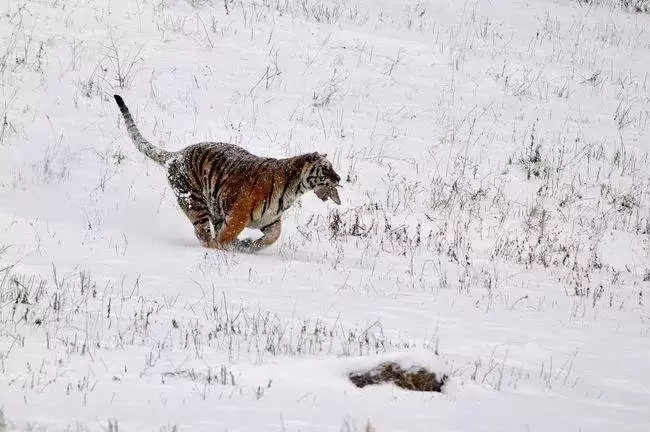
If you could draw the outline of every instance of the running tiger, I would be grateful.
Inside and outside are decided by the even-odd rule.
[[[128,133],[138,150],[165,168],[168,180],[181,208],[193,225],[196,236],[203,246],[210,248],[254,252],[273,244],[280,236],[282,214],[304,193],[312,189],[322,201],[330,199],[337,204],[341,203],[337,190],[341,179],[325,156],[316,152],[283,159],[259,157],[236,145],[217,142],[204,142],[191,145],[179,151],[170,152],[153,145],[142,136],[122,98],[115,94],[115,99],[124,118]],[[245,227],[259,229],[263,234],[262,238],[238,240],[238,236]]]

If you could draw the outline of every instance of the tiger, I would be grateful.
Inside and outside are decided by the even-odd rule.
[[[256,156],[238,145],[222,142],[202,142],[190,145],[178,151],[168,151],[154,145],[143,137],[121,95],[113,95],[124,119],[128,134],[138,150],[165,169],[168,182],[182,211],[193,225],[195,235],[204,248],[256,252],[275,243],[280,236],[282,228],[282,215],[304,193],[312,191],[323,201],[330,199],[337,204],[342,204],[337,189],[340,185],[341,178],[334,169],[326,154],[313,152],[281,159]],[[237,239],[245,227],[261,230],[262,236],[256,239]]]

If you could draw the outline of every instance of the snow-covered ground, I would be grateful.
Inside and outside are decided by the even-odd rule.
[[[4,0],[0,20],[0,431],[556,431],[650,431],[650,16],[621,8],[619,1],[390,0]],[[162,170],[134,149],[111,95],[122,94],[144,135],[169,150],[207,139],[234,142],[257,154],[280,157],[311,151],[327,152],[345,181],[340,207],[309,194],[286,213],[283,236],[275,246],[255,255],[211,251],[201,248],[171,194]],[[443,393],[412,392],[388,385],[357,388],[347,379],[348,372],[373,367],[387,359],[431,368],[450,377]]]

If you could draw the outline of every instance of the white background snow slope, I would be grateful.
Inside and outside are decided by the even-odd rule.
[[[295,0],[5,0],[0,7],[0,383],[0,430],[75,431],[650,431],[650,15],[626,10],[617,1]],[[277,245],[255,255],[203,250],[171,194],[162,170],[134,149],[111,95],[122,94],[146,138],[172,151],[202,140],[234,142],[259,155],[282,157],[312,151],[327,152],[344,180],[341,207],[307,194],[284,215],[284,231]],[[346,378],[348,372],[375,365],[385,359],[427,365],[451,378],[443,394],[411,392],[387,385],[357,389]]]

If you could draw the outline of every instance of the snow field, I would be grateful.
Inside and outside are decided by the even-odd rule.
[[[0,430],[146,431],[388,431],[477,430],[646,431],[650,424],[649,344],[650,228],[649,119],[650,15],[631,12],[616,2],[535,1],[279,1],[8,1],[0,18],[0,334]],[[280,157],[311,151],[326,152],[345,181],[339,207],[307,195],[284,215],[284,231],[277,245],[255,256],[202,250],[173,198],[161,169],[138,153],[130,141],[111,95],[122,94],[144,136],[168,150],[205,140],[231,141],[257,154]],[[348,372],[386,361],[423,364],[452,378],[442,394],[410,392],[388,385],[357,389],[346,378]]]

